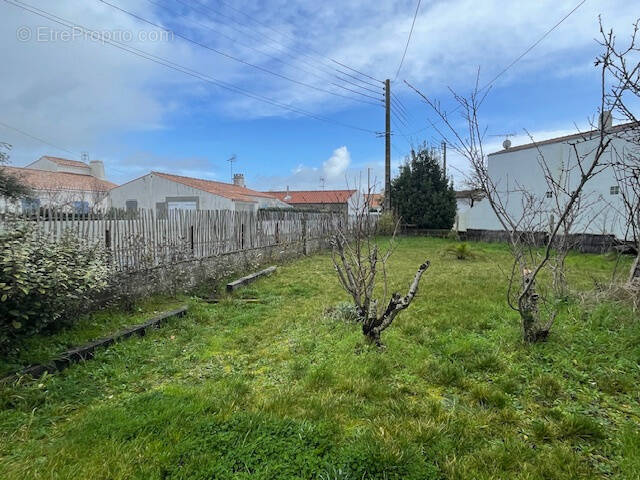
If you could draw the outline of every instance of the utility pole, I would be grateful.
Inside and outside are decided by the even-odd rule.
[[[442,143],[442,147],[443,167],[443,172],[445,179],[446,177],[446,173],[447,161],[446,159],[447,145],[445,141],[443,141]]]
[[[384,201],[384,211],[391,211],[391,170],[390,166],[391,146],[391,124],[390,103],[391,101],[390,80],[386,78],[385,83],[385,178]]]

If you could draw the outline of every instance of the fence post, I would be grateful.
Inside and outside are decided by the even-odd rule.
[[[307,214],[303,212],[301,224],[302,232],[302,239],[303,249],[302,253],[305,255],[309,254],[308,253],[307,236]]]

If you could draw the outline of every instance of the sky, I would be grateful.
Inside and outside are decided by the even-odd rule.
[[[108,179],[120,184],[154,170],[229,182],[232,173],[244,173],[247,187],[262,190],[341,188],[370,183],[381,185],[384,173],[384,117],[382,79],[392,79],[392,174],[396,174],[410,148],[425,142],[437,148],[441,142],[436,114],[406,85],[405,80],[448,110],[455,124],[461,125],[450,90],[466,95],[473,89],[478,71],[481,86],[490,82],[578,4],[579,0],[422,0],[403,66],[396,77],[416,8],[416,1],[312,0],[56,0],[3,0],[0,4],[0,141],[12,144],[11,163],[21,167],[46,154],[79,160],[83,152],[104,162]],[[514,145],[528,142],[530,134],[537,140],[576,132],[576,128],[586,128],[598,109],[600,81],[594,60],[600,51],[598,17],[623,40],[639,13],[630,0],[588,0],[539,44],[495,81],[479,115],[487,131],[486,150],[498,150],[507,133]],[[462,187],[466,163],[449,151],[448,166],[457,187]],[[56,17],[44,18],[11,3],[31,6]],[[226,160],[236,155],[233,165]]]

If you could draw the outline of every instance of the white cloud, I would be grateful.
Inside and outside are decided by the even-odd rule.
[[[0,1],[0,50],[3,68],[0,95],[0,120],[73,151],[88,150],[93,157],[102,157],[105,151],[118,157],[113,166],[128,169],[126,143],[111,142],[120,135],[163,129],[172,115],[216,112],[235,119],[297,115],[280,108],[229,92],[99,42],[83,39],[50,42],[20,41],[16,38],[18,28],[62,27]],[[181,32],[268,69],[322,89],[352,95],[330,84],[336,82],[333,58],[378,78],[393,77],[403,50],[415,6],[415,0],[299,2],[234,0],[233,7],[259,19],[266,27],[253,24],[232,10],[223,10],[241,23],[181,8],[176,2],[164,2],[177,11],[173,16],[144,0],[117,1],[113,2],[161,24],[175,25]],[[401,75],[394,87],[398,92],[404,77],[429,94],[442,94],[447,85],[466,88],[478,65],[482,66],[482,80],[489,80],[573,7],[577,0],[542,0],[506,3],[502,0],[428,0],[423,3]],[[586,3],[499,81],[504,85],[516,76],[547,75],[582,78],[589,73],[590,60],[598,49],[593,39],[597,32],[597,14],[602,13],[605,25],[614,27],[622,38],[637,15],[635,3],[627,0],[594,0]],[[177,39],[168,42],[135,40],[133,46],[294,107],[325,114],[361,105],[356,103],[274,77]],[[97,2],[28,0],[33,5],[93,29],[104,31],[150,32],[156,29]],[[289,178],[319,189],[319,176],[336,185],[344,182],[344,175],[359,171],[350,164],[347,149],[315,167],[303,166],[296,176],[281,176],[282,182]],[[25,164],[44,154],[68,155],[0,126],[0,139],[14,144],[13,159],[15,164]],[[218,1],[206,0],[213,9],[223,8]],[[204,163],[192,171],[207,170]],[[255,50],[277,57],[277,61]]]
[[[328,179],[333,180],[343,176],[349,166],[351,160],[349,152],[345,145],[334,150],[333,154],[328,160],[323,163],[323,170]]]

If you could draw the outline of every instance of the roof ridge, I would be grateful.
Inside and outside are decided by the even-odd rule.
[[[515,151],[523,150],[537,147],[535,146],[545,145],[562,142],[576,138],[585,137],[591,137],[588,139],[591,139],[593,135],[601,131],[600,129],[593,129],[583,132],[578,132],[571,134],[550,138],[538,141],[534,141],[520,145],[512,146],[508,148],[499,150],[488,154],[488,156],[495,155]],[[628,122],[620,124],[608,128],[604,133],[615,133],[628,127],[635,125],[635,122]]]
[[[4,166],[0,166],[0,168],[11,168],[28,171],[32,171],[43,172],[68,175],[74,175],[93,178],[100,181],[109,181],[107,180],[100,179],[90,174],[86,174],[74,172],[58,171],[53,171],[41,169],[23,167],[19,167],[11,165],[6,165]]]

